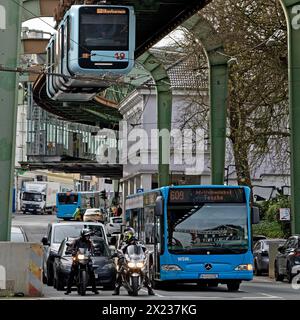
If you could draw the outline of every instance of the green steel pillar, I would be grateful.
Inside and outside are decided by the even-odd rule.
[[[225,156],[226,136],[226,115],[227,105],[228,83],[228,64],[227,66],[228,57],[224,54],[223,43],[211,24],[204,18],[200,15],[196,14],[181,25],[196,36],[203,46],[209,63],[210,71],[209,83],[210,99],[210,131],[211,161],[212,184],[224,184],[224,179]]]
[[[292,234],[300,234],[300,124],[300,48],[300,0],[281,0],[281,2],[285,12],[288,28],[289,67],[289,86],[290,120],[291,136],[290,140],[291,154],[291,164],[290,168],[291,172],[291,186],[292,192],[291,196],[292,208],[291,217],[292,221]]]
[[[222,65],[217,65],[211,64],[210,67],[210,139],[212,180],[212,184],[224,184],[225,151],[226,141],[226,123],[227,101],[227,91],[228,93],[227,84],[228,82],[227,77],[228,73],[227,68],[227,63]]]
[[[17,74],[0,71],[0,159],[0,241],[6,241],[10,240],[13,184],[16,126],[17,90]],[[20,40],[21,7],[11,0],[0,0],[0,64],[6,67],[15,68],[18,64]],[[23,0],[15,0],[21,4]]]
[[[157,99],[157,129],[161,132],[165,131],[170,133],[171,129],[172,109],[172,93],[169,78],[165,69],[161,62],[148,51],[141,56],[137,59],[151,75],[155,82],[156,87]],[[158,181],[159,187],[166,186],[170,184],[170,177],[169,173],[170,167],[170,134],[165,134],[159,137],[159,141],[158,150],[159,155],[158,176]]]

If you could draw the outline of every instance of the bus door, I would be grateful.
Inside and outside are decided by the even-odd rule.
[[[154,279],[159,279],[160,277],[160,256],[163,252],[163,245],[161,240],[162,238],[162,222],[161,224],[162,217],[156,216],[154,216],[154,224],[152,230],[153,230],[154,250]]]

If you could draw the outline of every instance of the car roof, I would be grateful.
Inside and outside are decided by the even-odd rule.
[[[104,227],[104,225],[102,223],[98,222],[91,222],[77,221],[73,221],[69,222],[71,221],[66,222],[64,221],[60,221],[62,222],[57,222],[49,223],[49,225],[53,226],[53,227],[65,225],[67,226],[68,225],[93,225],[98,226],[100,225]]]

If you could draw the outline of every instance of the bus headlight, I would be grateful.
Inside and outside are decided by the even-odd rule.
[[[252,271],[253,269],[253,265],[251,264],[240,264],[242,265],[238,265],[234,270],[239,271]]]
[[[161,269],[164,271],[182,271],[182,269],[177,265],[162,265]]]

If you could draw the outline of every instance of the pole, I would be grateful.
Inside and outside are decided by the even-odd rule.
[[[0,241],[10,241],[11,218],[13,193],[14,164],[16,131],[17,77],[16,73],[0,71],[0,76],[0,165]],[[21,12],[21,7],[11,0],[1,0],[0,5],[0,65],[7,67],[16,68],[18,63],[20,40]],[[16,0],[21,6],[22,0]]]
[[[288,29],[289,73],[289,94],[290,114],[290,118],[291,138],[290,136],[291,162],[291,202],[292,206],[291,215],[292,234],[300,234],[300,125],[299,127],[300,119],[300,0],[281,0],[281,3],[284,9],[286,17]]]

